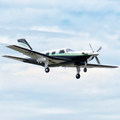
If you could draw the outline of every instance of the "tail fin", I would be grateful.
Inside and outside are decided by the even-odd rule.
[[[25,39],[18,39],[18,43],[19,43],[24,46],[31,49],[32,51],[32,48]]]

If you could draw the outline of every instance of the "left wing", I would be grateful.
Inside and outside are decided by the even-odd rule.
[[[35,51],[20,47],[21,46],[11,45],[9,46],[7,46],[7,47],[17,51],[26,55],[37,60],[38,59],[42,57],[42,58],[46,58],[48,60],[53,63],[60,63],[70,61],[72,60],[69,59],[57,57],[54,57],[46,55],[42,53],[37,52]]]

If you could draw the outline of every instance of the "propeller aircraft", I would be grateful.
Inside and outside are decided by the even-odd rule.
[[[87,72],[87,68],[116,68],[119,66],[102,65],[101,64],[98,58],[99,53],[98,53],[102,48],[101,46],[95,53],[91,45],[90,43],[89,45],[92,51],[74,51],[68,48],[66,48],[54,50],[43,52],[38,52],[33,50],[32,48],[25,39],[18,39],[18,42],[24,46],[26,46],[24,47],[21,47],[16,45],[12,45],[6,46],[9,48],[17,51],[24,54],[25,55],[29,57],[30,58],[22,58],[14,56],[4,55],[3,57],[9,58],[20,61],[26,63],[28,63],[43,66],[45,68],[45,72],[48,73],[50,71],[50,67],[60,67],[58,66],[67,67],[75,67],[77,71],[76,78],[79,79],[80,77],[80,68],[84,68],[83,71],[86,72]],[[90,61],[94,59],[95,58],[98,64],[89,64]],[[28,48],[24,48],[26,47],[27,47]]]

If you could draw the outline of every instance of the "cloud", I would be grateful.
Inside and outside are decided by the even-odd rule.
[[[74,114],[78,111],[72,110],[61,108],[40,108],[36,107],[31,103],[33,102],[29,103],[29,107],[27,103],[22,103],[24,104],[19,105],[19,103],[11,102],[10,101],[11,105],[5,102],[2,102],[4,103],[0,106],[0,110],[1,114],[0,118],[6,120],[9,118],[14,120],[16,119],[23,118],[23,119],[27,117],[28,118],[30,118],[38,116],[43,116],[41,117],[46,116],[61,115],[63,115],[68,114],[66,115],[73,114]],[[4,111],[6,111],[8,113],[6,117],[6,115]]]
[[[8,43],[9,42],[9,38],[6,36],[0,36],[0,43]]]
[[[38,116],[39,119],[42,114],[44,120],[46,117],[44,116],[54,115],[55,118],[62,115],[68,114],[72,115],[75,114],[78,119],[80,115],[84,116],[86,113],[91,118],[95,118],[99,116],[99,118],[103,117],[104,120],[107,117],[108,113],[113,115],[115,117],[116,110],[119,111],[119,107],[114,107],[119,101],[119,70],[111,69],[88,69],[87,73],[80,72],[82,76],[80,80],[75,80],[76,69],[69,68],[63,69],[65,68],[55,68],[50,70],[52,71],[48,74],[45,73],[43,68],[37,66],[29,65],[17,62],[17,63],[11,64],[1,65],[1,73],[0,78],[5,78],[1,80],[0,86],[1,98],[2,109],[3,113],[1,117],[8,119],[4,116],[6,115],[4,111],[8,111],[8,116],[14,119],[17,119],[21,117],[25,118],[34,117]],[[109,113],[107,111],[109,107]],[[7,77],[9,75],[9,80]],[[119,115],[116,117],[119,118]],[[4,105],[3,103],[2,101],[4,101]]]
[[[72,0],[67,1],[69,0],[62,2],[64,1],[56,0],[58,1],[54,0],[43,0],[45,1],[41,0],[33,0],[35,1],[29,0],[16,1],[14,0],[2,0],[1,2],[5,4],[6,3],[10,4],[10,5],[14,4],[13,5],[15,4],[20,5],[27,5],[36,7],[39,6],[43,7],[44,6],[49,7],[53,7],[65,9],[67,10],[68,9],[73,10],[77,10],[77,11],[81,10],[84,11],[82,10],[91,11],[109,10],[113,9],[111,10],[120,10],[119,7],[118,3],[120,2],[117,0],[111,1],[113,0],[109,1],[111,0],[100,0],[102,1],[94,0],[90,0],[92,1],[86,0],[85,1],[83,0],[80,1],[76,0],[74,2],[74,4]]]

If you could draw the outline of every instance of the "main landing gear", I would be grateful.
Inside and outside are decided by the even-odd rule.
[[[76,78],[79,79],[80,78],[80,74],[78,74],[80,73],[76,74]]]
[[[45,71],[47,74],[50,70],[48,66],[49,62],[49,60],[46,60],[45,63]]]
[[[76,78],[79,79],[80,77],[80,73],[79,75],[80,71],[80,66],[78,66],[76,67],[77,71]]]

